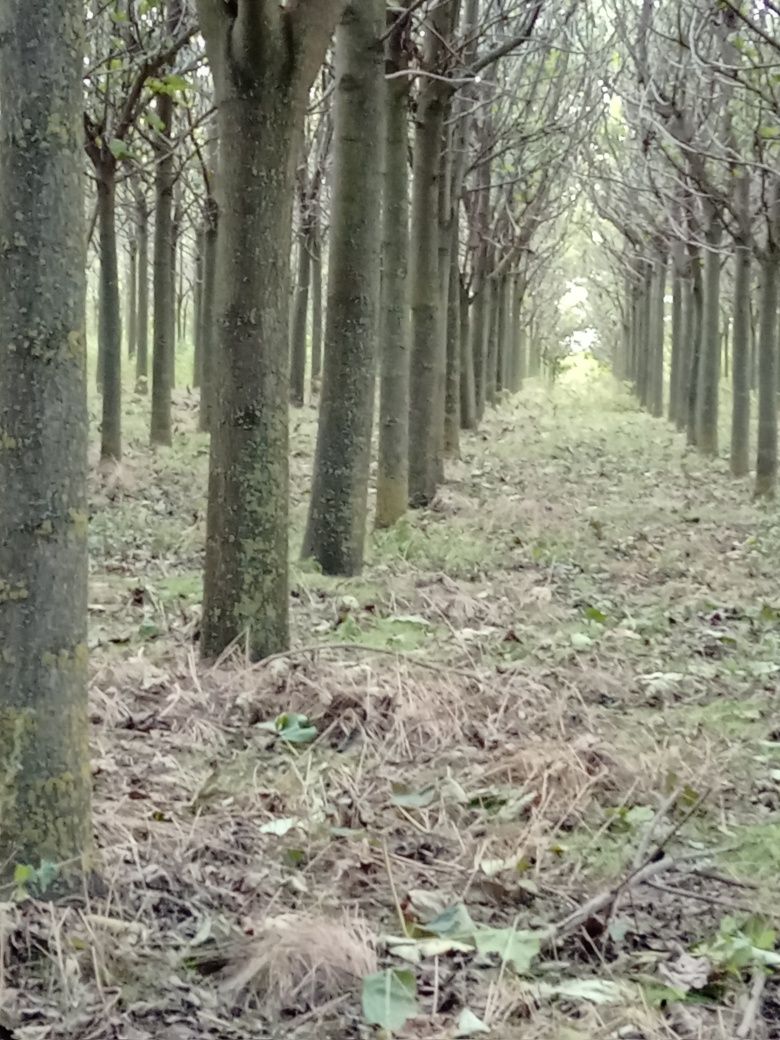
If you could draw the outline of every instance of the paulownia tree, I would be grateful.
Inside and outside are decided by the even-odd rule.
[[[288,320],[293,198],[309,90],[320,67],[345,0],[198,0],[200,19],[215,84],[220,144],[219,176],[220,214],[216,284],[217,365],[211,445],[202,649],[205,655],[217,654],[245,633],[250,654],[256,658],[284,648],[288,641],[288,391],[289,387]]]
[[[86,620],[87,615],[86,482],[87,433],[84,318],[85,272],[82,188],[82,107],[83,3],[79,0],[5,0],[0,7],[0,374],[0,755],[0,877],[18,864],[56,863],[65,883],[78,878],[90,840]]]

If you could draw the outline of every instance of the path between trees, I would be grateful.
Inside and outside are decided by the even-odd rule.
[[[358,1038],[376,1036],[372,1015],[403,1037],[624,1037],[749,1035],[761,1007],[768,1022],[776,1018],[775,990],[760,971],[778,914],[780,751],[777,705],[780,607],[776,576],[780,531],[774,511],[754,505],[723,464],[693,456],[667,424],[638,412],[607,375],[583,361],[551,391],[535,385],[487,418],[482,433],[468,440],[433,508],[373,538],[370,563],[361,579],[334,581],[296,564],[293,577],[296,652],[247,669],[234,659],[204,670],[194,653],[206,460],[202,439],[156,456],[130,451],[126,467],[92,489],[101,508],[93,526],[93,723],[96,812],[104,883],[88,913],[19,900],[2,907],[6,972],[17,1036]],[[302,524],[314,413],[294,422],[295,515]],[[179,423],[194,426],[194,411],[179,400]]]

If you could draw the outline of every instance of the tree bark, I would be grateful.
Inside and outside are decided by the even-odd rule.
[[[391,526],[406,512],[409,495],[409,429],[411,336],[408,271],[409,262],[408,83],[402,78],[388,81],[386,93],[386,136],[383,263],[381,296],[380,403],[377,481],[376,526],[380,528]],[[405,27],[394,10],[388,14],[396,27],[387,44],[387,69],[389,73],[400,71],[405,64],[403,49]]]
[[[154,312],[151,427],[150,436],[152,445],[170,445],[172,440],[171,398],[175,348],[175,241],[173,211],[173,199],[175,179],[174,157],[170,144],[173,119],[173,97],[169,94],[159,94],[157,102],[157,113],[162,125],[157,139],[155,189],[155,217],[153,306]]]
[[[138,248],[137,335],[137,344],[135,378],[137,393],[145,394],[148,389],[148,352],[149,330],[149,215],[145,197],[139,192],[136,196],[136,212]]]
[[[460,451],[459,435],[460,427],[460,393],[461,375],[460,371],[461,341],[464,331],[461,327],[461,299],[458,251],[458,228],[456,220],[449,231],[452,241],[448,256],[449,285],[447,302],[446,379],[444,439],[444,454],[450,458],[458,458]]]
[[[215,387],[215,366],[216,330],[215,326],[216,280],[217,273],[219,221],[218,205],[216,199],[210,197],[207,201],[204,237],[203,281],[200,321],[201,369],[201,389],[199,411],[199,431],[208,432],[214,407]]]
[[[87,441],[84,244],[82,162],[83,3],[78,0],[6,0],[0,7],[0,334],[0,744],[0,878],[7,880],[17,864],[55,863],[58,868],[57,888],[77,890],[88,866],[91,841],[87,689]]]
[[[311,259],[308,246],[308,236],[305,229],[306,213],[301,215],[303,224],[297,244],[298,266],[294,300],[291,336],[291,382],[290,401],[293,406],[303,407],[305,398],[309,296],[311,279]]]
[[[761,269],[761,290],[758,345],[758,434],[755,493],[758,497],[771,498],[775,497],[777,481],[777,439],[778,435],[776,386],[777,382],[778,358],[777,312],[778,308],[778,280],[780,265],[780,253],[774,243],[770,244],[762,258]]]
[[[137,241],[134,236],[130,239],[128,255],[128,284],[126,300],[127,325],[127,349],[129,359],[134,358],[137,347],[137,286],[138,266]]]
[[[699,373],[701,364],[703,325],[704,294],[700,255],[697,249],[692,258],[692,273],[691,292],[688,324],[690,328],[690,361],[687,379],[687,424],[686,431],[688,444],[694,446],[698,444],[698,405],[700,380]]]
[[[735,261],[732,366],[732,411],[730,464],[732,473],[736,478],[748,475],[750,468],[750,304],[752,254],[749,245],[737,242]]]
[[[323,382],[311,499],[303,555],[315,557],[326,574],[357,575],[363,567],[379,318],[381,224],[377,217],[382,209],[385,99],[383,36],[386,18],[386,0],[350,0],[336,35],[336,85],[334,127],[334,192],[330,239],[328,298],[325,340]]]
[[[219,183],[220,201],[216,294],[215,397],[210,456],[206,559],[201,650],[206,657],[219,654],[241,636],[250,657],[257,658],[285,649],[289,641],[288,502],[289,287],[293,195],[309,89],[319,68],[342,7],[340,0],[301,0],[292,8],[282,8],[273,0],[198,0],[200,21],[215,82],[221,154]]]
[[[697,424],[697,445],[704,454],[715,456],[718,452],[718,432],[720,365],[720,342],[719,327],[720,305],[720,244],[722,237],[722,227],[717,216],[712,216],[706,233],[707,249],[705,255],[703,327],[702,331]]]
[[[322,359],[323,323],[322,288],[323,275],[322,266],[322,244],[319,214],[317,214],[310,230],[309,249],[311,261],[311,285],[312,309],[311,389],[312,395],[319,392],[321,376]]]
[[[462,283],[460,287],[461,309],[461,332],[460,339],[461,351],[460,374],[460,418],[461,428],[465,430],[475,429],[476,424],[475,364],[473,354],[473,327],[474,319],[472,309],[470,305],[468,288]]]
[[[100,361],[102,390],[101,459],[120,461],[122,453],[122,338],[115,209],[116,197],[115,166],[113,160],[104,165],[98,174],[98,218],[100,249]]]

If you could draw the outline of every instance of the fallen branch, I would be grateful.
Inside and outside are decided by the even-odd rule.
[[[766,982],[766,974],[763,969],[757,968],[753,975],[750,997],[745,1007],[742,1018],[735,1035],[738,1040],[745,1040],[753,1034],[755,1025],[760,1012],[763,993]]]

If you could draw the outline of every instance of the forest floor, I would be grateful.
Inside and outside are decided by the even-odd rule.
[[[176,448],[152,454],[145,446],[146,401],[134,398],[123,467],[93,478],[91,625],[95,822],[101,879],[89,897],[57,908],[27,897],[37,877],[22,868],[19,891],[0,910],[0,1037],[13,1040],[368,1039],[535,1038],[780,1037],[780,991],[770,973],[780,909],[780,588],[780,515],[752,502],[750,484],[729,479],[725,463],[693,455],[667,423],[640,414],[606,374],[582,361],[553,390],[533,385],[488,416],[479,435],[467,436],[434,507],[372,537],[369,562],[361,579],[328,580],[310,566],[293,565],[293,652],[249,668],[236,656],[208,669],[197,656],[207,454],[206,439],[194,433],[196,399],[177,393]],[[315,421],[311,407],[293,415],[294,530],[302,527]]]

